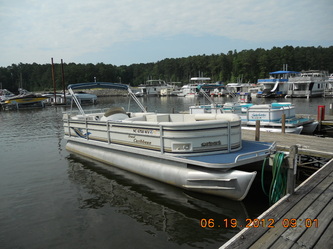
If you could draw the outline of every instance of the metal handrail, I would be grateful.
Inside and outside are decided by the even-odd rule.
[[[251,154],[255,155],[252,157],[259,156],[259,154],[264,152],[268,153],[275,148],[276,142],[273,142],[271,146],[267,149],[260,150],[255,152],[251,152],[245,153],[238,155],[235,159],[235,163],[242,160],[246,160],[244,159],[238,159],[245,156],[253,155]]]

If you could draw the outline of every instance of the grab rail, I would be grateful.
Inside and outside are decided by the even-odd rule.
[[[253,157],[257,156],[259,156],[259,154],[264,153],[268,153],[275,148],[276,144],[276,142],[273,142],[269,148],[267,149],[260,150],[258,151],[245,153],[238,155],[235,159],[235,163],[242,160],[247,160],[245,159],[249,158],[248,156],[254,155]],[[239,158],[244,157],[246,156],[248,157],[247,158],[241,159]],[[251,156],[250,159],[251,158],[252,158]]]

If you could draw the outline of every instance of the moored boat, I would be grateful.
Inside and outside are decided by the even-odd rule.
[[[139,85],[138,89],[140,90],[136,93],[134,93],[138,96],[155,96],[160,95],[161,90],[166,91],[170,90],[171,91],[175,88],[171,85],[167,84],[164,80],[159,79],[157,80],[148,80],[143,84]]]
[[[8,99],[15,96],[15,94],[14,94],[8,90],[6,89],[0,89],[0,102],[3,102]]]
[[[290,97],[304,97],[308,98],[313,97],[319,97],[323,95],[326,87],[326,84],[328,80],[328,73],[325,71],[315,70],[311,70],[309,71],[303,71],[300,73],[290,78],[288,82],[288,91],[287,96]]]
[[[301,134],[299,133],[308,134],[312,134],[316,128],[318,124],[314,119],[303,117],[296,117],[295,110],[295,106],[288,102],[276,103],[260,105],[253,105],[249,107],[247,111],[245,116],[242,116],[242,124],[244,129],[252,129],[256,125],[256,121],[260,119],[260,129],[265,131],[274,132],[282,132],[282,115],[285,114],[285,132],[290,133]]]
[[[296,117],[295,110],[295,106],[288,102],[273,103],[271,104],[256,105],[249,103],[228,102],[224,104],[215,104],[195,106],[190,106],[190,113],[233,113],[237,114],[241,117],[242,129],[255,130],[256,121],[260,119],[260,130],[270,132],[282,132],[282,115],[285,114],[285,133],[306,134],[313,134],[319,123],[313,119],[305,117]]]
[[[284,71],[277,71],[269,73],[271,77],[264,79],[258,79],[258,85],[262,90],[257,93],[257,97],[264,97],[262,98],[271,97],[283,97],[287,94],[288,90],[288,82],[289,78],[298,74],[300,74],[298,72],[294,71],[288,71],[282,70]]]
[[[62,93],[55,93],[57,94],[51,93],[46,93],[41,96],[49,97],[45,100],[46,105],[47,104],[65,104],[67,105],[71,103],[72,99],[72,98],[71,94],[66,93],[65,95]],[[77,98],[80,102],[82,104],[95,104],[97,101],[97,96],[94,94],[84,92],[80,91],[81,92],[75,92],[76,99]]]
[[[15,95],[11,97],[4,99],[1,103],[4,109],[17,109],[29,107],[43,107],[45,106],[44,102],[48,97],[29,92],[27,90],[19,88],[19,95]]]
[[[261,161],[271,153],[275,144],[258,142],[242,141],[241,136],[241,120],[237,114],[184,114],[148,113],[138,100],[127,85],[112,83],[95,82],[91,83],[70,85],[68,89],[79,89],[83,87],[112,88],[127,90],[141,108],[142,112],[125,112],[123,108],[113,108],[107,111],[101,110],[85,113],[77,100],[73,97],[79,108],[79,113],[69,112],[63,114],[65,137],[68,141],[66,146],[68,150],[156,180],[164,182],[187,190],[220,196],[236,200],[241,200],[245,198],[257,172],[249,172],[237,170],[237,166],[243,166],[250,163]]]

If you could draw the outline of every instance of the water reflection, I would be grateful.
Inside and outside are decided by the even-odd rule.
[[[148,225],[154,227],[155,231],[148,231],[153,234],[158,231],[162,231],[166,233],[170,240],[175,242],[180,245],[185,243],[193,245],[207,241],[212,241],[216,242],[220,245],[231,237],[240,230],[240,228],[230,229],[223,226],[223,219],[237,219],[240,225],[244,226],[248,213],[242,202],[237,202],[225,199],[197,194],[187,193],[178,188],[161,183],[90,160],[78,155],[70,154],[67,158],[69,164],[68,175],[71,181],[82,186],[82,189],[78,195],[78,204],[81,209],[97,209],[109,206],[116,209],[117,213],[124,214],[130,217],[142,225]],[[214,219],[220,226],[213,229],[204,228],[200,227],[200,220],[204,218],[207,219]]]

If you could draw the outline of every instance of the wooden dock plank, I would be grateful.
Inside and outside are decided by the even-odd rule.
[[[327,208],[333,208],[327,204],[333,199],[332,182],[320,196],[314,200],[310,206],[306,210],[306,211],[299,216],[291,217],[297,219],[298,226],[294,228],[290,227],[283,233],[281,235],[278,240],[275,241],[270,248],[288,248],[294,245],[295,243],[300,244],[301,238],[310,240],[304,244],[308,245],[314,243],[314,237],[319,238],[319,234],[317,237],[318,232],[321,235],[329,224],[329,220],[326,216],[331,214],[323,214]],[[305,228],[305,219],[310,219],[312,220],[317,219],[318,223],[316,221],[312,222],[312,226],[313,227]],[[299,202],[298,204],[302,205],[304,202]],[[290,216],[294,214],[288,213]],[[298,210],[293,210],[297,213]],[[317,223],[319,227],[316,227]],[[311,224],[309,221],[308,225]]]
[[[290,146],[297,145],[300,153],[306,154],[310,154],[314,156],[326,155],[329,159],[333,157],[333,138],[329,138],[317,137],[305,135],[301,135],[286,133],[261,132],[260,135],[260,141],[267,142],[277,142],[277,150],[289,150]],[[255,131],[247,130],[242,129],[242,139],[251,141],[255,140]]]
[[[333,242],[332,238],[333,230],[333,222],[332,219],[330,225],[326,228],[326,232],[320,237],[318,241],[314,247],[314,249],[331,248],[333,248]]]
[[[297,246],[300,246],[306,248],[313,248],[313,247],[319,239],[320,238],[322,234],[326,232],[326,228],[330,225],[331,221],[333,206],[333,201],[331,198],[331,200],[328,204],[317,217],[319,222],[317,227],[315,227],[307,228],[303,235],[294,242],[297,242]],[[333,235],[332,233],[331,236]]]
[[[332,208],[331,204],[333,196],[332,197],[333,187],[333,159],[310,177],[297,188],[294,194],[284,197],[258,218],[260,220],[262,219],[267,220],[272,217],[275,221],[275,228],[260,227],[256,228],[245,228],[233,238],[220,248],[270,248],[275,241],[280,241],[280,244],[284,244],[283,248],[287,248],[284,243],[287,239],[293,239],[287,229],[282,226],[281,220],[291,218],[311,218],[313,219],[320,215],[325,221],[318,220],[318,222],[323,222],[323,226],[327,228],[320,238],[318,237],[315,241],[319,240],[321,244],[326,242],[326,237],[327,229],[331,228],[332,218]],[[303,228],[305,232],[301,231],[294,239],[302,238],[302,235],[306,233],[308,237],[314,239],[313,236],[309,236],[307,230],[309,228]],[[278,242],[274,247],[281,248]],[[294,246],[297,240],[289,244]],[[328,217],[322,216],[327,212]],[[323,230],[315,230],[321,233]],[[280,238],[284,233],[285,237]],[[309,207],[309,211],[305,210]],[[300,242],[306,238],[305,236]],[[318,199],[318,206],[316,202]],[[289,233],[290,238],[287,237]]]
[[[333,195],[332,191],[327,191],[326,195],[321,195],[325,192],[331,184],[333,180],[327,177],[322,181],[305,196],[294,205],[289,211],[284,214],[282,213],[282,217],[276,221],[275,228],[269,230],[254,243],[250,248],[269,248],[276,242],[277,244],[282,243],[286,240],[290,241],[291,246],[297,239],[306,229],[305,227],[298,227],[294,229],[285,227],[283,225],[283,220],[288,219],[286,220],[296,219],[298,224],[301,218],[303,222],[306,219],[315,219],[322,209],[327,205],[327,201],[329,201],[332,199]],[[325,199],[323,200],[319,200],[317,204],[316,202],[319,199]],[[288,230],[293,232],[289,233],[288,234]],[[288,248],[286,245],[284,248]],[[271,217],[267,217],[266,219]],[[333,171],[332,174],[333,177]]]

